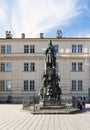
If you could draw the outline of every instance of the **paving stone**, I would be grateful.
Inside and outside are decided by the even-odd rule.
[[[22,105],[12,105],[6,104],[8,105],[1,104],[0,107],[0,130],[90,130],[90,104],[87,104],[86,107],[87,107],[86,111],[83,111],[77,114],[69,114],[71,115],[66,114],[62,115],[63,114],[48,114],[42,115],[44,114],[35,115],[31,114],[29,111],[23,111],[22,109]]]

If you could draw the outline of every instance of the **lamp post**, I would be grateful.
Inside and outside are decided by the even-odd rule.
[[[33,96],[33,112],[35,112],[35,93]]]

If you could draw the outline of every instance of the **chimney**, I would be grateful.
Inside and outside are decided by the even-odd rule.
[[[43,39],[44,37],[43,38],[43,33],[40,33],[40,38]]]
[[[11,39],[12,37],[11,31],[6,31],[6,39]]]
[[[25,39],[25,33],[22,33],[21,36],[22,39]]]

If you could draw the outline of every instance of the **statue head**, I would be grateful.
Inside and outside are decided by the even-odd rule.
[[[48,48],[51,48],[52,46],[52,42],[51,39],[49,45],[48,43]]]

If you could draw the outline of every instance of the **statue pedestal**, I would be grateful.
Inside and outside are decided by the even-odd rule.
[[[53,111],[52,110],[62,109],[66,108],[64,107],[66,106],[61,104],[61,100],[57,100],[56,102],[56,100],[52,98],[53,99],[42,101],[40,103],[40,110],[49,110]]]
[[[41,103],[42,105],[43,106],[60,106],[61,104],[61,100],[56,100],[53,98],[49,99],[51,100],[47,100],[41,101],[40,105]]]

